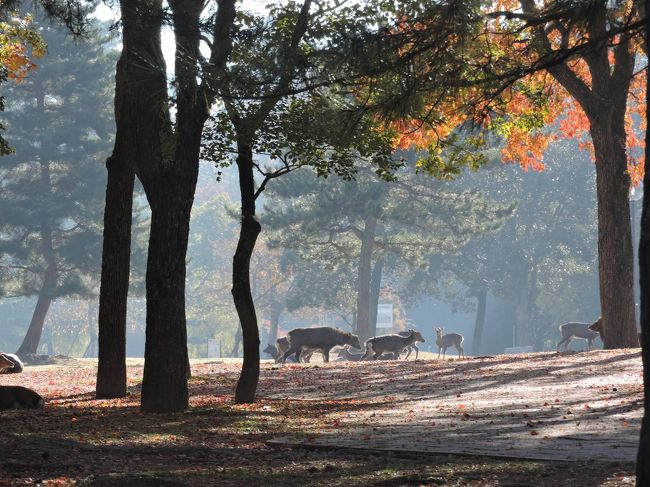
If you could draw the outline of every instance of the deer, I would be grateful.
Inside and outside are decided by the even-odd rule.
[[[449,333],[443,335],[444,328],[436,327],[436,343],[438,347],[438,358],[440,358],[440,353],[442,349],[444,360],[446,353],[446,349],[451,346],[453,346],[457,349],[459,357],[465,357],[464,352],[462,345],[464,338],[461,334],[455,333]]]
[[[562,345],[564,344],[566,352],[568,347],[573,338],[579,338],[587,340],[588,346],[588,350],[592,349],[594,339],[600,336],[602,329],[602,317],[600,317],[593,323],[571,322],[565,323],[559,326],[560,331],[563,339],[558,342],[556,351],[559,353]]]
[[[329,362],[329,354],[332,348],[336,346],[350,345],[355,348],[361,349],[360,342],[358,336],[332,327],[315,327],[313,328],[297,328],[288,332],[287,337],[290,348],[283,353],[278,354],[282,356],[279,361],[284,363],[290,355],[295,354],[298,361],[300,361],[301,355],[306,350],[309,355],[315,351],[321,352],[324,362]]]
[[[22,362],[18,356],[14,354],[0,353],[0,356],[12,363],[12,366],[8,367],[3,367],[3,363],[0,363],[0,374],[2,373],[6,374],[13,373],[19,373],[23,372],[24,366]]]
[[[415,349],[416,353],[416,358],[415,356],[416,361],[418,359],[419,349],[416,344],[418,342],[415,342],[407,347],[406,348],[407,352],[408,352],[405,358],[405,360],[407,360],[411,354],[413,349]],[[398,332],[399,335],[404,336],[408,336],[409,332],[410,331],[404,331],[402,332]],[[399,359],[399,354],[395,355],[395,359]]]
[[[13,409],[38,409],[44,407],[44,400],[39,394],[32,390],[21,386],[0,386],[0,410]]]
[[[0,354],[0,373],[10,373],[14,366],[14,362],[13,362],[4,354]]]
[[[287,337],[281,337],[276,340],[276,347],[273,347],[276,350],[276,353],[274,357],[276,363],[279,363],[282,356],[290,347]],[[303,348],[302,361],[308,364],[313,352]],[[296,356],[293,360],[299,361]],[[268,345],[267,349],[272,346],[273,345]]]
[[[402,351],[408,347],[412,346],[416,341],[425,342],[425,340],[421,333],[414,330],[408,330],[405,335],[397,334],[385,335],[374,337],[366,341],[366,349],[364,354],[360,360],[365,360],[371,354],[373,354],[373,359],[378,359],[385,353],[392,353],[394,358],[397,359]]]

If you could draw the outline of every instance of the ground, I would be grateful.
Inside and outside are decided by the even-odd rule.
[[[1,384],[19,384],[38,390],[46,399],[46,408],[39,411],[16,410],[0,412],[0,485],[103,485],[128,486],[203,485],[273,485],[299,483],[309,485],[459,485],[555,486],[634,485],[633,462],[642,408],[641,364],[638,349],[560,354],[535,354],[440,360],[398,361],[289,365],[263,364],[257,404],[236,406],[231,399],[240,364],[229,359],[192,362],[193,376],[190,382],[191,410],[184,414],[144,415],[138,409],[142,361],[129,361],[129,397],[119,400],[93,400],[96,361],[77,360],[55,365],[27,367],[23,374],[0,376]]]

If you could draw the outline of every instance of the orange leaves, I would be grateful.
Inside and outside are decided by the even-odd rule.
[[[46,46],[39,34],[31,29],[31,17],[29,16],[22,18],[15,16],[9,21],[5,22],[0,22],[0,63],[7,71],[8,78],[16,80],[20,80],[26,77],[29,72],[37,66],[30,59],[42,57],[46,51]]]

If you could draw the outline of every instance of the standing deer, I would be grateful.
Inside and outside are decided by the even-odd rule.
[[[418,341],[425,342],[425,340],[419,332],[412,330],[408,330],[405,336],[398,334],[385,335],[372,338],[366,342],[366,351],[360,360],[364,360],[372,353],[374,359],[378,359],[385,353],[392,353],[394,358],[398,358],[400,353],[405,349]]]
[[[406,347],[407,353],[405,360],[407,360],[411,354],[413,349],[416,351],[416,355],[415,359],[417,360],[418,359],[419,349],[416,345],[417,341]],[[404,337],[409,336],[410,330],[408,331],[398,332],[399,335]],[[395,356],[395,359],[399,359],[401,352]],[[420,341],[424,342],[424,339]]]
[[[436,343],[438,347],[438,358],[440,358],[440,351],[442,350],[444,360],[446,353],[446,349],[451,346],[453,346],[458,350],[459,357],[465,357],[464,352],[462,345],[464,338],[461,334],[455,333],[450,333],[443,335],[444,328],[438,327],[436,329]]]
[[[588,350],[592,349],[594,339],[600,336],[600,332],[602,332],[602,316],[598,320],[591,324],[578,322],[570,322],[560,325],[559,329],[563,338],[557,343],[557,351],[559,354],[562,343],[565,345],[565,351],[567,351],[569,345],[573,338],[579,338],[587,340],[588,346]]]
[[[306,351],[310,354],[314,351],[320,352],[323,356],[324,362],[329,362],[329,353],[332,348],[336,346],[350,345],[355,348],[362,349],[358,337],[359,336],[330,327],[316,327],[312,328],[297,328],[288,332],[287,337],[290,348],[283,353],[279,352],[280,362],[284,362],[289,356],[295,353],[299,362],[302,353]]]

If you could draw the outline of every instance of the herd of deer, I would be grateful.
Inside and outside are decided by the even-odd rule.
[[[330,353],[334,347],[344,347],[337,350],[339,359],[349,361],[361,361],[369,359],[399,359],[402,353],[407,352],[406,360],[415,349],[415,358],[418,359],[419,349],[416,344],[425,340],[420,332],[413,330],[373,337],[365,342],[365,352],[352,352],[350,348],[362,350],[362,346],[358,336],[330,327],[316,327],[312,328],[297,328],[288,332],[287,337],[277,338],[275,346],[269,344],[264,351],[273,357],[277,363],[284,363],[293,355],[297,362],[303,361],[308,362],[314,352],[321,353],[325,362],[329,362]],[[443,328],[436,328],[438,351],[439,358],[441,350],[444,358],[447,348],[454,346],[460,356],[465,357],[462,345],[464,339],[462,335],[455,333],[443,334]]]
[[[317,327],[313,328],[299,328],[289,331],[286,337],[279,338],[276,342],[276,346],[268,345],[264,352],[269,353],[278,362],[283,363],[293,355],[298,362],[303,361],[308,362],[312,354],[316,352],[321,353],[325,362],[329,362],[330,351],[335,347],[343,347],[338,350],[339,359],[351,361],[360,361],[368,359],[399,359],[402,353],[407,352],[406,360],[415,349],[415,358],[418,358],[419,350],[416,343],[426,341],[420,332],[413,330],[392,334],[373,337],[365,342],[365,352],[353,353],[350,348],[363,349],[358,336],[330,327]],[[11,409],[35,409],[43,407],[44,401],[40,395],[31,389],[20,386],[0,386],[0,410]],[[592,324],[572,322],[560,325],[562,339],[557,345],[557,352],[563,344],[566,350],[573,337],[587,339],[589,351],[594,340],[603,332],[601,318]],[[438,347],[438,359],[442,351],[444,359],[448,347],[455,347],[460,357],[464,357],[463,336],[457,333],[443,334],[443,328],[436,328],[436,343]],[[23,364],[17,355],[0,353],[0,374],[11,373],[19,373],[23,371]]]
[[[419,350],[416,344],[425,340],[420,332],[413,330],[373,337],[365,342],[365,352],[352,352],[351,348],[363,350],[358,336],[330,327],[316,327],[312,328],[299,328],[289,331],[286,337],[277,338],[275,346],[268,344],[264,351],[275,359],[276,363],[284,363],[293,355],[296,361],[308,362],[314,352],[321,353],[325,362],[329,362],[330,351],[335,347],[343,347],[336,350],[340,361],[361,361],[369,359],[399,359],[403,352],[407,352],[405,359],[409,358],[414,349],[417,361]],[[574,338],[586,339],[588,343],[588,350],[592,349],[594,339],[602,335],[602,319],[600,318],[594,323],[571,322],[560,325],[561,339],[556,346],[558,353],[563,345],[567,351],[570,343]],[[464,357],[463,336],[457,333],[443,334],[444,328],[436,327],[436,344],[438,348],[438,359],[441,352],[445,358],[447,348],[454,347],[458,352],[459,357]]]

